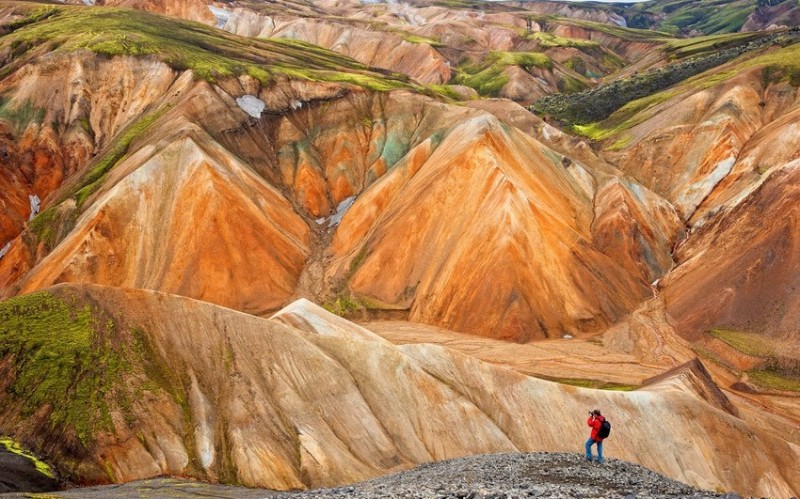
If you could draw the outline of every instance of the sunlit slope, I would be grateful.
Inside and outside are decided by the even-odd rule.
[[[585,407],[600,406],[620,424],[608,452],[704,488],[720,487],[761,494],[788,495],[798,479],[790,464],[797,459],[796,448],[776,436],[748,426],[728,411],[701,366],[687,366],[636,392],[589,390],[533,379],[430,345],[396,347],[369,332],[302,300],[266,320],[203,303],[158,293],[90,286],[62,286],[2,303],[4,366],[15,366],[7,377],[9,389],[3,394],[3,420],[13,425],[16,436],[47,456],[73,479],[84,482],[107,482],[170,474],[282,489],[346,483],[431,460],[502,450],[571,451],[585,436]],[[63,328],[60,339],[46,333],[54,323]],[[15,323],[25,328],[25,335],[11,334]],[[751,444],[743,448],[730,441],[747,438]],[[738,467],[730,465],[734,455],[744,458]],[[542,429],[541,420],[562,421]]]

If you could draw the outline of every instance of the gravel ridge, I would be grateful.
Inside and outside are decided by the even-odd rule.
[[[659,498],[713,498],[742,499],[738,495],[699,490],[638,465],[610,458],[604,464],[588,463],[582,453],[521,453],[517,452],[474,456],[424,464],[412,469],[346,486],[297,492],[288,492],[223,485],[185,479],[157,478],[121,484],[71,489],[48,493],[45,497],[92,499],[161,499],[197,498],[238,499],[313,499],[326,498],[383,499],[387,498],[410,499],[519,499],[535,497],[552,498],[613,498],[636,499]],[[29,494],[13,493],[0,495],[4,499],[34,497]]]
[[[697,489],[635,464],[610,458],[602,464],[587,461],[582,454],[558,453],[502,453],[461,458],[425,464],[410,470],[343,487],[316,490],[292,494],[297,499],[328,497],[344,497],[356,499],[394,498],[415,499],[505,499],[537,497],[560,498],[596,498],[619,497],[628,499],[639,498],[700,498],[721,497],[730,499],[739,498],[737,494],[723,494]]]

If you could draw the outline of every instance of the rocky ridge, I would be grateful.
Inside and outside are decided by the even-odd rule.
[[[705,491],[682,484],[637,465],[609,458],[603,465],[588,463],[582,455],[562,453],[508,453],[468,457],[426,464],[410,470],[346,486],[300,493],[282,493],[266,490],[229,487],[176,480],[154,479],[110,487],[89,487],[75,491],[51,492],[52,497],[79,497],[89,499],[152,497],[175,497],[265,498],[302,499],[346,497],[356,499],[380,499],[390,497],[406,499],[520,499],[531,497],[572,498],[636,497],[645,499],[676,498],[740,498],[737,494]],[[23,495],[10,494],[4,497],[15,498]]]
[[[427,464],[411,470],[344,487],[319,490],[291,495],[303,499],[323,497],[347,497],[357,499],[374,499],[386,497],[430,499],[518,499],[530,497],[569,498],[579,497],[588,498],[622,497],[653,498],[689,497],[698,498],[724,497],[733,499],[737,495],[710,492],[691,487],[636,465],[613,459],[606,460],[604,464],[588,463],[583,455],[562,453],[510,453],[470,457]]]

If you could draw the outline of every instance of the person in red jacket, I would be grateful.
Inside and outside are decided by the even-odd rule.
[[[593,459],[591,448],[593,444],[597,444],[597,454],[598,452],[597,462],[602,464],[604,462],[603,457],[603,448],[602,443],[603,439],[597,436],[604,418],[598,408],[589,413],[589,417],[587,423],[591,428],[591,434],[585,445],[586,455],[587,461],[591,462]]]

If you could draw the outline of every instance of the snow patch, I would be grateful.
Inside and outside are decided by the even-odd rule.
[[[92,6],[95,5],[95,0],[83,0],[83,3],[88,6]]]
[[[10,249],[12,243],[10,242],[9,242],[1,249],[0,250],[0,259],[1,259],[7,254]]]
[[[302,108],[303,106],[303,102],[298,100],[293,100],[291,103],[291,107],[293,110],[297,110]]]
[[[336,213],[327,217],[319,218],[315,220],[318,225],[327,225],[328,228],[338,226],[347,210],[352,206],[356,198],[354,195],[343,200],[336,208]]]
[[[354,195],[345,199],[337,206],[337,210],[335,214],[331,217],[330,221],[330,225],[334,227],[338,225],[341,221],[345,213],[353,204],[356,198]]]
[[[216,27],[221,28],[225,26],[231,15],[231,11],[226,9],[208,5],[208,8],[215,17],[217,22]]]
[[[252,117],[259,118],[266,107],[265,102],[253,95],[244,95],[236,99],[236,101],[240,108]]]
[[[32,194],[34,195],[29,195],[29,199],[31,211],[28,221],[32,220],[40,211],[41,205],[41,201],[38,195]]]

